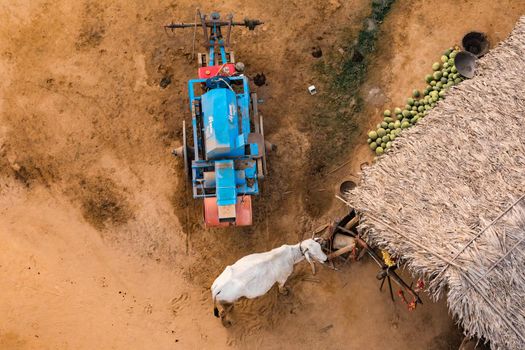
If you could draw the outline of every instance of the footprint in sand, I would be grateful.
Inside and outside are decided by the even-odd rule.
[[[170,302],[170,309],[175,317],[178,313],[183,307],[184,309],[185,304],[189,299],[189,294],[185,292],[186,293],[181,293],[178,297],[174,297]]]

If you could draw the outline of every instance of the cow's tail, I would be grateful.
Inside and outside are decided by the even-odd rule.
[[[219,293],[220,295],[220,290],[218,293],[213,295],[214,310],[213,308],[213,310],[214,316],[218,318],[219,316],[219,311],[217,307],[217,304],[216,297]]]

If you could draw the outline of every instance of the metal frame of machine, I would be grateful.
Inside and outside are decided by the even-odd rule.
[[[173,23],[164,27],[171,29],[193,27],[202,27],[208,53],[198,53],[198,79],[193,79],[188,82],[189,103],[192,119],[193,148],[188,145],[185,123],[183,121],[183,145],[172,153],[183,158],[186,173],[192,184],[193,197],[204,199],[204,219],[208,227],[236,225],[240,226],[251,225],[252,219],[251,196],[259,194],[259,180],[263,179],[266,172],[266,151],[272,147],[264,141],[263,117],[258,113],[257,95],[250,92],[249,81],[242,71],[244,67],[241,63],[235,64],[234,53],[225,49],[229,46],[231,26],[245,26],[252,30],[263,22],[246,19],[242,22],[233,22],[232,15],[228,15],[227,20],[222,22],[219,14],[213,12],[209,18],[199,13],[200,23]],[[222,36],[221,27],[227,27],[226,39]]]

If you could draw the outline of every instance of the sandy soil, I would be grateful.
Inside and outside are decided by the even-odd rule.
[[[323,203],[315,220],[305,214],[304,203],[309,180],[303,173],[312,134],[305,125],[318,100],[308,95],[305,87],[316,79],[310,52],[313,43],[327,52],[340,48],[343,34],[357,30],[370,8],[367,0],[317,2],[313,1],[218,1],[213,6],[222,12],[263,19],[268,23],[257,32],[237,31],[232,39],[237,59],[245,62],[249,75],[264,71],[269,83],[257,91],[266,103],[262,106],[268,138],[280,147],[270,160],[271,174],[255,204],[255,226],[246,229],[206,230],[201,226],[200,205],[188,196],[179,161],[172,158],[169,151],[180,144],[182,119],[187,119],[185,81],[197,73],[192,59],[192,30],[166,35],[161,26],[173,20],[192,21],[197,5],[205,12],[213,10],[205,3],[159,1],[139,2],[120,1],[6,0],[0,2],[0,220],[0,349],[205,349],[238,348],[291,349],[324,347],[330,349],[454,349],[460,337],[443,304],[428,302],[414,313],[377,290],[376,266],[366,261],[342,267],[341,271],[322,270],[313,278],[306,266],[299,266],[290,281],[292,294],[284,298],[274,290],[258,300],[240,302],[234,314],[235,326],[225,330],[213,316],[208,287],[225,266],[244,255],[301,239],[326,218],[345,213],[340,202]],[[467,29],[487,30],[493,42],[503,39],[525,7],[521,1],[455,1],[398,1],[386,22],[363,94],[378,86],[392,103],[402,100],[420,80],[444,47],[458,40]],[[327,176],[319,196],[331,197],[332,189],[347,174],[356,173],[361,163],[372,158],[361,141],[340,152],[352,160],[349,165]],[[375,124],[383,105],[372,102],[363,115],[353,116],[366,127]],[[171,75],[172,83],[164,89],[159,87],[160,80]],[[454,13],[461,13],[464,17],[458,26]]]

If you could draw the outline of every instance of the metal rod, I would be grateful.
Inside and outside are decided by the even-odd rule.
[[[219,21],[206,21],[205,19],[206,15],[203,16],[201,23],[171,23],[164,26],[169,29],[186,28],[191,28],[195,26],[200,27],[208,28],[212,28],[214,25],[219,26],[247,26],[246,22],[239,22]],[[258,20],[257,25],[265,23]]]
[[[226,40],[226,45],[224,46],[229,47],[230,45],[230,40],[232,24],[233,23],[232,21],[233,17],[232,14],[229,14],[228,17],[228,22]]]
[[[391,280],[390,276],[387,275],[386,277],[388,280],[389,289],[392,301],[395,301],[392,288]]]
[[[192,48],[192,61],[195,57],[195,48],[196,34],[197,24],[196,26],[197,17],[199,14],[199,9],[197,9],[195,15],[195,19],[193,35]]]
[[[201,15],[200,10],[198,10],[199,17],[201,18],[201,25],[200,25],[203,29],[203,33],[205,41],[205,46],[207,47],[211,46],[208,36],[206,20],[206,15]],[[193,24],[196,25],[197,25],[197,23]]]

